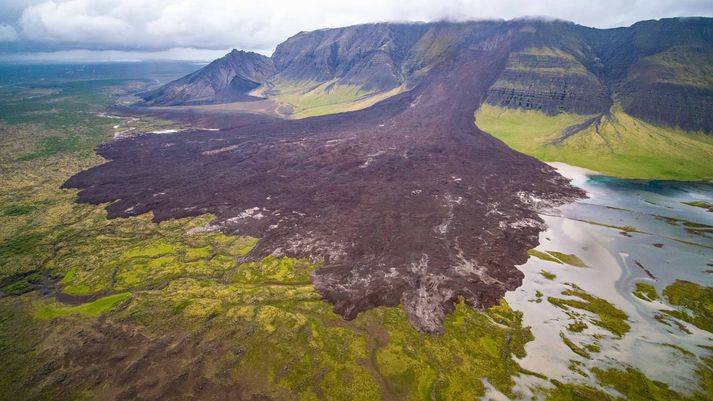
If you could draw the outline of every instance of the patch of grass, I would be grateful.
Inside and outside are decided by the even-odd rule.
[[[13,217],[26,215],[31,213],[35,208],[29,205],[14,205],[7,208],[3,211],[3,216],[11,216]]]
[[[89,295],[93,292],[91,287],[85,284],[81,283],[75,283],[74,280],[76,273],[77,275],[78,268],[74,267],[64,275],[64,276],[59,282],[60,286],[62,286],[62,290],[65,294],[82,296]]]
[[[214,247],[208,246],[203,247],[195,248],[190,248],[186,250],[185,257],[186,261],[194,261],[202,259],[205,259],[210,257]]]
[[[690,201],[688,202],[683,202],[684,204],[695,207],[706,209],[710,212],[713,212],[713,204],[706,201]]]
[[[681,280],[677,280],[665,288],[662,294],[672,305],[680,307],[676,310],[666,310],[662,312],[692,324],[701,329],[713,333],[713,287],[706,287],[690,282]]]
[[[669,389],[666,384],[649,379],[641,372],[633,368],[626,368],[625,370],[613,369],[604,370],[596,367],[591,369],[601,385],[614,388],[618,392],[622,394],[627,400],[634,401],[668,401],[683,400],[687,398]]]
[[[579,384],[563,383],[556,380],[550,381],[555,385],[554,389],[545,392],[547,401],[616,401],[616,399],[609,394],[601,390],[585,385]]]
[[[573,254],[567,254],[555,251],[548,251],[549,254],[566,264],[577,267],[588,267],[579,257]]]
[[[655,313],[653,316],[655,320],[656,320],[660,323],[673,328],[674,323],[679,330],[687,334],[692,334],[684,324],[679,321],[674,319],[669,315],[665,313]]]
[[[588,326],[585,322],[581,321],[577,321],[569,324],[567,328],[569,331],[577,333],[581,332],[585,329],[589,327]]]
[[[620,230],[622,235],[628,236],[628,234],[633,232],[638,233],[642,233],[636,227],[630,226],[619,226],[606,224],[593,221],[589,220],[579,220],[577,221],[582,221],[587,223],[590,224],[604,227],[613,228],[619,230]]]
[[[13,282],[6,285],[0,289],[0,293],[3,293],[8,295],[15,296],[21,295],[31,291],[35,288],[35,285],[41,282],[42,276],[40,272],[34,272],[27,275],[24,275],[20,278]]]
[[[641,282],[637,282],[635,285],[636,287],[632,294],[643,300],[651,302],[659,299],[659,297],[654,286],[650,284]]]
[[[571,288],[562,292],[562,295],[575,297],[579,299],[548,297],[548,301],[552,304],[563,309],[573,308],[587,311],[597,316],[597,318],[591,320],[591,323],[607,330],[618,337],[621,337],[629,331],[630,327],[626,322],[628,316],[622,311],[604,299],[594,296],[586,292],[574,284],[570,284]]]
[[[532,299],[528,301],[530,302],[542,303],[543,294],[540,290],[536,290],[535,295],[535,299]]]
[[[709,360],[699,364],[699,370],[707,372],[700,375],[701,390],[694,390],[691,395],[685,396],[671,389],[664,383],[650,379],[637,369],[630,367],[622,369],[614,368],[604,369],[597,367],[591,369],[599,385],[603,387],[612,389],[623,396],[623,398],[616,398],[601,390],[583,385],[563,383],[552,379],[555,389],[543,391],[548,401],[583,401],[606,400],[611,401],[618,400],[641,401],[701,401],[710,399],[712,385],[707,380],[712,377],[710,366],[713,360]]]
[[[240,264],[235,271],[234,280],[245,283],[264,283],[269,282],[292,283],[299,283],[310,284],[310,272],[316,267],[307,261],[291,258],[276,258],[272,256],[268,256],[259,261]]]
[[[695,357],[695,354],[689,351],[684,348],[674,344],[666,343],[661,345],[674,349],[683,355],[690,357]]]
[[[129,297],[130,293],[120,293],[107,296],[88,303],[75,306],[65,306],[52,303],[51,304],[39,303],[35,312],[35,317],[42,319],[53,319],[59,317],[71,315],[78,315],[86,317],[94,317],[107,312]]]
[[[161,241],[156,241],[156,242],[147,244],[143,246],[138,246],[124,252],[121,256],[122,259],[143,258],[154,258],[172,254],[176,251],[172,244]]]
[[[528,250],[528,254],[542,260],[547,261],[554,262],[560,264],[567,264],[576,267],[588,267],[580,258],[573,254],[566,254],[561,252],[553,251],[546,251],[546,253],[535,249]]]
[[[22,161],[28,161],[39,158],[43,158],[63,153],[68,153],[75,152],[82,149],[82,144],[78,136],[70,136],[68,137],[49,137],[40,139],[36,150],[19,158]]]
[[[589,359],[591,358],[590,354],[585,349],[580,347],[571,340],[562,332],[560,332],[560,336],[562,340],[568,347],[571,351],[580,356],[584,358]]]
[[[42,328],[35,319],[29,317],[24,305],[17,303],[13,298],[2,298],[0,302],[0,353],[2,357],[3,367],[0,371],[0,388],[2,392],[1,398],[8,400],[23,400],[39,399],[35,391],[27,386],[29,379],[40,366],[37,347],[42,338],[37,334]]]
[[[453,314],[446,319],[443,336],[427,336],[408,329],[407,323],[403,318],[395,319],[394,311],[403,317],[401,309],[380,308],[379,312],[388,312],[384,317],[389,332],[388,343],[375,354],[378,370],[386,380],[389,390],[400,398],[413,399],[472,399],[484,396],[484,389],[481,378],[486,378],[493,386],[507,395],[512,396],[512,376],[520,370],[511,356],[524,356],[524,344],[532,338],[532,334],[521,326],[522,313],[512,311],[503,300],[500,305],[488,310],[488,316],[478,313],[461,303],[456,308]],[[455,358],[449,349],[459,349],[459,355]],[[493,320],[503,326],[494,325],[487,317]]]
[[[26,234],[13,237],[0,244],[0,260],[14,256],[30,253],[38,246],[42,238],[41,234]]]
[[[613,107],[609,114],[600,118],[598,123],[557,143],[567,128],[584,122],[593,117],[561,113],[554,116],[531,110],[506,109],[485,104],[476,112],[476,125],[515,149],[544,161],[558,161],[595,170],[607,175],[625,178],[685,180],[692,181],[713,181],[713,175],[709,162],[713,159],[713,137],[702,133],[692,133],[670,128],[654,126],[626,114],[617,106]]]
[[[654,216],[659,220],[664,221],[669,224],[676,226],[684,227],[686,232],[690,234],[697,235],[704,237],[708,237],[706,235],[713,232],[713,226],[684,219],[676,218],[665,216]]]
[[[553,280],[557,277],[556,274],[549,272],[550,271],[541,270],[540,273],[545,279],[549,280]]]
[[[584,349],[591,353],[597,353],[601,351],[601,347],[598,344],[594,343],[589,343],[584,345]]]
[[[379,92],[364,90],[362,86],[340,84],[335,81],[321,82],[311,82],[307,81],[299,82],[290,81],[283,79],[279,79],[270,83],[269,88],[264,88],[265,94],[279,102],[287,104],[293,109],[291,118],[302,118],[357,110],[365,108],[399,93],[405,89],[402,87],[397,87],[387,91]]]
[[[535,249],[531,249],[529,250],[528,251],[528,255],[536,257],[539,259],[556,263],[561,264],[563,262],[554,257],[546,253],[539,251]]]
[[[173,314],[179,314],[183,312],[192,302],[189,298],[179,302],[175,304],[174,305],[171,310],[172,310]]]

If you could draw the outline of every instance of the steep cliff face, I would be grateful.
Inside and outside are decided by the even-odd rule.
[[[586,115],[603,113],[611,107],[611,100],[608,87],[588,66],[593,64],[595,57],[588,43],[573,32],[577,25],[565,22],[519,21],[519,28],[514,49],[509,58],[507,67],[489,91],[487,102],[496,106],[537,110],[552,115],[562,112],[576,113]]]
[[[578,33],[587,40],[600,61],[598,68],[591,66],[607,84],[615,99],[620,102],[625,112],[648,122],[693,131],[713,132],[713,115],[709,112],[713,107],[713,18],[673,18],[654,21],[643,21],[624,29],[608,30],[598,30],[578,27]]]
[[[664,50],[637,60],[630,68],[624,81],[617,89],[624,110],[630,114],[654,123],[677,127],[690,131],[700,130],[713,134],[713,118],[710,111],[713,110],[713,45],[713,33],[709,30],[707,37],[708,43],[697,43],[693,41],[686,43],[676,43]]]
[[[608,113],[614,102],[619,102],[627,113],[652,123],[696,131],[713,132],[713,119],[708,112],[713,106],[713,23],[711,19],[699,18],[678,18],[637,23],[631,27],[605,30],[589,28],[561,22],[536,22],[525,24],[520,31],[519,49],[510,55],[508,66],[489,92],[488,103],[503,107],[539,110],[551,115],[563,112],[587,115]]]
[[[405,79],[401,66],[409,50],[428,28],[428,25],[388,24],[369,24],[336,29],[330,29],[299,33],[278,46],[272,58],[283,79],[294,81],[324,82],[334,80],[341,84],[362,86],[366,90],[385,90],[401,85]]]
[[[272,58],[281,78],[288,81],[333,82],[339,85],[357,85],[366,91],[384,91],[401,85],[414,86],[418,77],[422,76],[436,64],[444,60],[445,56],[464,43],[473,41],[479,31],[491,29],[503,23],[494,22],[409,24],[391,23],[369,24],[299,33],[277,46]]]
[[[271,59],[257,53],[234,50],[225,56],[212,62],[204,68],[168,84],[154,91],[142,94],[144,101],[150,105],[168,105],[209,103],[248,100],[252,98],[247,93],[264,83],[266,78],[275,74],[275,70]]]
[[[502,107],[532,109],[541,111],[551,115],[561,112],[568,112],[587,115],[605,112],[612,105],[607,87],[573,55],[560,49],[547,47],[532,47],[511,53],[507,66],[489,92],[487,102]]]
[[[194,73],[146,95],[147,104],[181,104],[254,100],[250,93],[272,98],[290,105],[295,112],[317,107],[320,114],[345,110],[331,106],[348,104],[354,110],[355,104],[371,97],[379,100],[416,86],[429,70],[443,63],[452,63],[458,54],[454,49],[475,45],[478,33],[499,26],[508,26],[512,43],[506,66],[488,92],[486,102],[494,106],[536,110],[551,115],[563,112],[585,115],[606,115],[615,103],[621,104],[625,112],[651,123],[694,131],[713,132],[713,97],[713,18],[678,18],[640,22],[628,28],[596,29],[559,21],[533,21],[528,20],[454,23],[406,24],[380,23],[299,33],[279,45],[270,59],[253,53],[234,52]],[[361,103],[364,108],[375,101]]]

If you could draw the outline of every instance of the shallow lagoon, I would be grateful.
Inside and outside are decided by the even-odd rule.
[[[674,309],[663,299],[650,302],[636,297],[633,293],[637,282],[654,285],[659,296],[665,287],[678,279],[713,287],[713,233],[708,226],[713,226],[713,214],[706,209],[683,204],[695,200],[713,203],[713,184],[626,180],[602,176],[595,172],[559,163],[552,163],[553,167],[589,193],[589,198],[552,210],[544,211],[542,216],[549,228],[540,234],[540,244],[536,249],[541,252],[553,251],[576,255],[588,266],[583,268],[532,257],[520,269],[526,274],[522,287],[505,295],[512,308],[524,312],[524,324],[532,327],[535,340],[527,345],[528,356],[520,361],[523,367],[565,381],[577,381],[595,385],[587,369],[597,366],[625,368],[631,366],[685,394],[699,386],[695,369],[700,357],[708,355],[713,344],[713,334],[672,318],[665,323],[653,318],[661,309]],[[567,298],[561,292],[573,288],[567,284],[572,282],[588,293],[606,300],[626,313],[631,330],[620,338],[591,323],[595,316],[580,310],[566,311],[548,302],[547,297]],[[598,345],[600,352],[589,352],[589,358],[576,354],[560,337],[561,332],[578,347]],[[585,322],[588,327],[580,332],[569,331],[566,326],[576,321]],[[519,383],[525,393],[538,381],[525,377]],[[557,276],[549,280],[541,274],[543,270]]]

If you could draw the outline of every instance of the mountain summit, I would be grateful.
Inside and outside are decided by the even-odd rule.
[[[221,58],[216,60],[199,70],[153,91],[141,94],[147,105],[168,105],[244,101],[257,99],[247,94],[247,93],[263,84],[268,77],[273,76],[276,72],[272,60],[262,55],[252,52],[234,50]]]

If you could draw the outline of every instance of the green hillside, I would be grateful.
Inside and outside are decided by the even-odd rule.
[[[256,89],[253,93],[258,96],[267,96],[289,107],[291,111],[288,117],[296,119],[357,110],[368,107],[380,101],[400,93],[405,89],[401,86],[386,91],[364,90],[361,86],[341,84],[334,80],[322,83],[311,81],[294,82],[278,78],[271,82],[269,86]]]
[[[544,161],[558,161],[595,170],[605,174],[625,178],[686,180],[691,181],[713,181],[713,136],[657,126],[642,121],[627,114],[616,106],[606,115],[601,117],[562,113],[552,116],[533,110],[508,109],[485,104],[475,114],[477,126],[515,149]],[[596,117],[590,126],[568,136],[568,128],[584,123]]]

